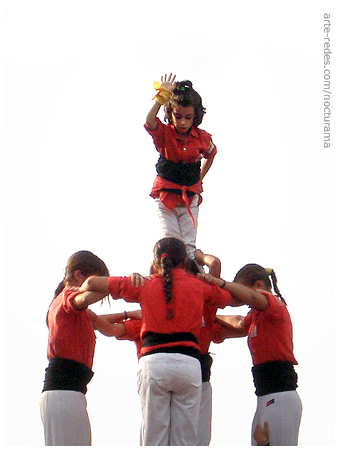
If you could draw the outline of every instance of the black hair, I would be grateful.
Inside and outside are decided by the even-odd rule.
[[[186,81],[176,82],[176,87],[173,93],[173,97],[165,104],[165,121],[172,125],[172,115],[174,104],[177,104],[186,107],[190,106],[194,107],[194,111],[195,115],[193,125],[195,127],[199,126],[202,122],[204,114],[206,113],[206,109],[203,107],[202,102],[201,96],[193,89],[193,85],[191,81],[185,80]]]
[[[172,270],[180,264],[185,264],[187,256],[185,245],[181,240],[173,237],[165,237],[156,243],[154,247],[154,257],[155,263],[161,270],[163,285],[163,291],[166,305],[170,305],[172,294]],[[174,316],[172,310],[168,308],[166,318],[171,320]]]
[[[54,293],[54,297],[57,297],[62,291],[68,282],[70,282],[73,278],[75,271],[78,270],[86,277],[93,275],[102,276],[109,276],[109,272],[104,262],[96,255],[89,251],[78,251],[72,255],[68,260],[65,271],[65,275],[64,279],[60,282]]]
[[[188,273],[193,275],[196,276],[196,274],[201,272],[197,263],[195,259],[189,258],[187,258],[185,264],[185,269]]]
[[[242,280],[242,283],[247,286],[251,287],[258,281],[262,281],[266,290],[271,292],[272,286],[276,294],[285,304],[285,300],[281,294],[278,288],[277,283],[277,278],[275,273],[273,269],[266,269],[261,266],[257,264],[248,264],[240,269],[237,273],[234,279],[235,282]],[[271,278],[270,280],[269,275]]]

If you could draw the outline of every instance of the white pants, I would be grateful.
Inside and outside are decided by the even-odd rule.
[[[199,208],[198,203],[199,198],[196,194],[192,200],[190,207],[194,220],[195,226],[194,228],[188,212],[186,206],[182,205],[178,205],[172,210],[168,209],[159,199],[156,199],[157,211],[164,237],[174,237],[182,240],[185,244],[188,256],[193,259],[196,246],[197,225]]]
[[[264,421],[268,421],[269,435],[269,442],[270,446],[298,446],[298,436],[302,411],[302,403],[296,391],[287,391],[285,392],[274,393],[259,397],[257,397],[257,407],[253,422],[251,440],[252,438],[252,445],[256,445],[253,435],[256,425],[261,424],[263,428]]]
[[[202,385],[201,401],[200,406],[199,422],[198,437],[197,446],[209,446],[211,438],[211,428],[212,406],[212,390],[210,382],[203,382]]]
[[[40,411],[44,427],[45,443],[46,446],[91,446],[91,431],[89,419],[86,407],[86,399],[84,394],[80,392],[64,390],[43,391],[40,400]]]
[[[186,355],[174,353],[157,353],[143,357],[139,361],[140,367],[138,379],[139,392],[142,409],[141,445],[146,446],[197,446],[198,425],[201,393],[201,373],[200,362],[196,359]]]

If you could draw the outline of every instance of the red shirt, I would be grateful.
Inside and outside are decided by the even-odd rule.
[[[142,320],[133,319],[129,319],[127,320],[122,322],[122,324],[124,324],[126,331],[127,332],[123,335],[116,338],[119,340],[127,340],[134,341],[137,350],[137,354],[138,360],[140,357],[142,344],[141,335]]]
[[[72,300],[80,292],[74,291],[71,287],[67,287],[52,301],[47,314],[47,323],[49,331],[47,355],[49,359],[56,357],[73,360],[86,366],[92,370],[95,345],[96,338],[89,318],[86,309],[80,310],[76,309],[73,305]]]
[[[189,163],[193,163],[204,158],[212,158],[217,152],[216,148],[211,139],[211,135],[205,131],[196,127],[192,127],[184,141],[178,134],[173,125],[163,123],[156,117],[157,125],[156,130],[150,131],[145,125],[145,128],[152,137],[156,148],[159,153],[168,160],[174,162]],[[173,209],[178,204],[186,204],[181,195],[162,191],[162,189],[181,189],[182,186],[176,184],[165,180],[157,176],[154,182],[152,190],[150,195],[154,198],[159,198],[169,209]],[[199,182],[189,187],[190,191],[200,194],[203,190],[201,180]],[[192,197],[188,197],[190,206]],[[199,203],[203,200],[200,195]]]
[[[208,352],[210,344],[213,338],[213,334],[215,327],[214,319],[218,308],[224,309],[227,304],[228,303],[224,300],[212,306],[205,304],[203,311],[203,325],[200,332],[198,340],[199,340],[200,349],[202,354],[204,354]],[[230,295],[228,291],[229,297],[230,300]]]
[[[277,298],[271,294],[266,292],[261,292],[267,297],[269,306],[263,311],[252,309],[244,319],[244,327],[248,335],[248,344],[254,365],[256,365],[270,361],[285,361],[290,362],[296,365],[297,362],[293,354],[292,327],[291,319],[285,304]]]
[[[198,340],[202,323],[203,307],[204,303],[210,306],[217,304],[226,306],[230,299],[230,294],[226,291],[219,288],[213,284],[207,284],[186,273],[181,269],[176,268],[172,272],[172,298],[171,303],[167,306],[164,299],[162,277],[158,274],[152,275],[150,280],[146,280],[143,287],[137,288],[131,285],[130,277],[109,277],[108,285],[108,289],[113,298],[123,298],[129,302],[139,302],[142,309],[142,323],[141,336],[148,332],[172,334],[170,333],[188,332],[194,335]],[[163,346],[175,346],[182,345],[199,349],[199,345],[191,341],[185,341],[181,342],[168,343]],[[164,345],[158,345],[142,348],[142,353],[145,353]],[[174,317],[170,320],[166,318],[168,308],[172,310]]]
[[[221,343],[225,340],[224,339],[222,336],[222,325],[216,322],[214,322],[212,334],[212,341],[215,343]]]

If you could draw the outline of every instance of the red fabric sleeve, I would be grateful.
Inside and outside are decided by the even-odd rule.
[[[124,335],[117,337],[117,339],[122,340],[126,340],[135,341],[140,339],[141,330],[142,322],[141,320],[136,320],[130,319],[123,322],[121,322],[125,325],[126,332]]]
[[[75,288],[66,288],[62,294],[63,299],[63,303],[62,304],[63,308],[66,313],[73,313],[80,312],[84,310],[88,307],[81,309],[76,308],[73,304],[73,299],[80,293],[79,291],[74,289]]]
[[[108,277],[108,290],[113,299],[118,299],[122,298],[128,302],[139,302],[139,295],[141,290],[141,286],[137,288],[131,284],[130,277]]]
[[[155,130],[151,131],[145,124],[144,127],[150,136],[152,136],[155,146],[158,152],[164,145],[164,126],[165,126],[156,116],[157,127]]]

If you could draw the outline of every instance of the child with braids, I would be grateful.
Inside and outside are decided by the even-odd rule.
[[[244,319],[235,319],[235,327],[248,335],[248,345],[251,353],[253,364],[252,372],[257,396],[257,407],[253,422],[252,432],[253,434],[257,425],[263,425],[267,420],[269,432],[269,445],[274,446],[294,446],[298,444],[298,435],[302,410],[301,401],[296,391],[297,385],[297,375],[293,366],[298,364],[293,353],[292,325],[285,301],[278,288],[275,272],[271,269],[266,269],[256,264],[248,264],[238,271],[232,283],[203,274],[199,277],[205,280],[213,280],[222,288],[226,289],[232,296],[234,305],[249,305],[251,309]],[[252,444],[256,446],[256,442],[252,433]],[[275,297],[271,291],[272,285],[276,294]],[[218,317],[223,324],[223,315]]]
[[[139,363],[139,391],[142,408],[141,444],[149,446],[193,446],[197,444],[198,426],[202,379],[199,359],[200,353],[198,338],[201,327],[204,304],[217,304],[224,308],[229,302],[230,294],[213,283],[208,285],[185,272],[184,268],[187,255],[184,243],[176,238],[164,238],[157,242],[154,248],[153,275],[144,280],[143,286],[136,287],[131,281],[130,277],[89,277],[79,290],[90,295],[92,291],[101,293],[101,297],[110,294],[115,299],[122,298],[129,302],[139,302],[142,310],[142,326],[141,331],[142,345]]]
[[[194,258],[196,239],[199,206],[202,200],[202,181],[212,164],[217,151],[211,139],[211,135],[198,127],[201,123],[205,112],[200,95],[194,90],[191,81],[175,82],[175,76],[169,75],[161,78],[161,84],[155,82],[154,87],[157,91],[154,104],[148,114],[146,119],[145,128],[153,139],[156,148],[160,155],[156,168],[157,173],[150,196],[156,199],[157,210],[164,236],[176,237],[184,241],[189,258]],[[165,124],[158,119],[157,115],[162,105],[164,105],[165,115]]]

